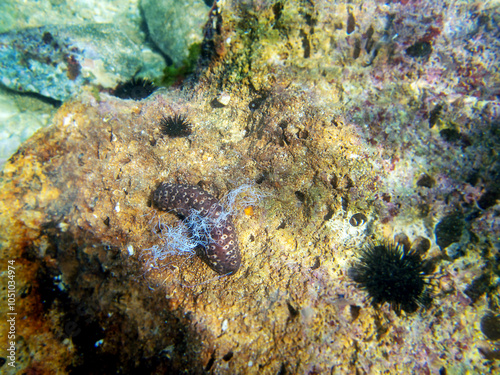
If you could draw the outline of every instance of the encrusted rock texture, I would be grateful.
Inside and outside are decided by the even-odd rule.
[[[498,198],[500,194],[498,146],[499,99],[498,54],[498,9],[489,2],[410,1],[386,2],[354,1],[350,3],[283,1],[221,2],[211,14],[198,73],[175,88],[161,89],[142,101],[124,100],[89,89],[61,106],[51,126],[36,133],[5,163],[0,182],[1,261],[16,260],[18,360],[14,371],[4,364],[5,373],[65,373],[246,374],[436,374],[483,373],[498,371],[498,344],[481,333],[480,320],[489,311],[498,312],[499,243]],[[237,274],[221,277],[196,257],[172,256],[152,268],[148,250],[159,243],[158,221],[175,226],[180,220],[171,213],[158,211],[151,202],[154,191],[163,181],[196,185],[220,199],[242,184],[251,184],[262,200],[233,217],[243,261]],[[404,233],[412,243],[422,236],[432,243],[424,256],[436,263],[432,279],[433,304],[410,314],[396,314],[389,305],[372,306],[369,296],[349,279],[348,270],[364,245],[390,240]],[[163,116],[184,115],[193,127],[189,136],[171,138],[160,129]],[[3,333],[8,325],[2,319],[0,326]],[[2,294],[2,315],[7,306]]]

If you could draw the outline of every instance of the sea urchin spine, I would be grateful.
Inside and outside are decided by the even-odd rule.
[[[119,84],[115,89],[111,90],[111,94],[117,97],[122,99],[126,99],[141,100],[146,98],[152,94],[157,88],[152,81],[142,78],[133,78],[132,80]]]
[[[160,121],[160,128],[163,134],[167,135],[170,137],[184,137],[190,135],[192,126],[187,119],[185,115],[176,114],[172,116],[164,116]]]
[[[428,289],[429,281],[429,263],[423,260],[417,251],[406,249],[400,244],[386,243],[365,248],[357,261],[349,271],[350,278],[369,294],[373,304],[378,305],[387,301],[398,314],[402,310],[409,312],[415,312],[419,306],[425,305],[429,297]]]

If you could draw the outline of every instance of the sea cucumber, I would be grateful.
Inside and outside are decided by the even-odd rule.
[[[171,211],[178,215],[188,226],[193,236],[201,245],[197,250],[197,255],[211,268],[219,274],[234,274],[240,267],[241,259],[236,232],[232,220],[232,215],[228,213],[215,197],[198,187],[184,184],[162,183],[153,193],[153,203],[159,209],[165,211]]]

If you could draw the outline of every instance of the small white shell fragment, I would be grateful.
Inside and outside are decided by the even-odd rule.
[[[229,104],[231,97],[228,93],[224,92],[222,92],[218,95],[217,100],[221,105],[225,106]]]
[[[66,232],[68,230],[69,226],[69,224],[62,222],[61,221],[58,225],[58,226],[61,231],[62,232]]]
[[[130,243],[127,247],[127,249],[129,256],[135,255],[134,254],[134,248]]]

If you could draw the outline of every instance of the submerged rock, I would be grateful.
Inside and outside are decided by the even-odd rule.
[[[188,57],[190,48],[194,44],[200,44],[203,40],[203,29],[205,24],[208,20],[208,14],[211,8],[201,0],[142,0],[141,6],[150,34],[151,38],[162,52],[166,54],[173,62],[176,67],[180,67]]]
[[[67,26],[47,26],[7,32],[0,35],[0,64],[1,84],[15,91],[35,93],[50,98],[63,101],[80,91],[83,85],[93,85],[108,88],[114,87],[121,81],[127,81],[139,70],[142,65],[139,48],[114,24],[86,24]]]
[[[457,2],[445,9],[428,1],[426,10],[448,18],[426,18],[413,2],[379,3],[355,1],[353,6],[331,1],[302,2],[226,1],[205,36],[204,48],[212,47],[208,66],[200,65],[198,74],[175,88],[160,90],[138,102],[85,90],[59,107],[51,126],[36,133],[8,161],[0,176],[1,257],[16,261],[18,329],[22,354],[18,368],[25,372],[52,373],[55,367],[71,373],[292,373],[434,373],[459,373],[474,367],[481,374],[495,371],[477,349],[483,339],[478,326],[488,306],[498,304],[498,286],[495,282],[499,230],[494,204],[474,216],[468,215],[495,175],[497,137],[493,121],[481,114],[492,104],[486,93],[448,104],[439,116],[443,123],[451,123],[472,141],[466,148],[451,146],[439,136],[438,122],[429,130],[429,113],[445,92],[454,92],[456,80],[474,86],[473,79],[453,69],[441,74],[442,61],[451,61],[460,42],[435,30],[443,21],[451,29],[458,23],[449,15],[466,13]],[[197,257],[156,251],[170,238],[163,230],[172,228],[175,240],[184,240],[183,222],[170,212],[160,212],[151,201],[160,182],[195,185],[219,199],[242,184],[251,184],[262,198],[232,215],[241,254],[241,268],[229,277],[221,277]],[[432,259],[431,281],[433,304],[399,316],[386,303],[373,307],[367,294],[349,281],[348,270],[367,243],[392,238],[396,232],[405,246],[413,243],[422,261]],[[463,211],[470,237],[462,256],[445,258],[439,247],[451,241],[444,235],[456,227],[438,225],[437,238],[431,235],[438,219],[455,210]],[[414,59],[404,51],[420,39],[432,40],[433,54],[427,59]],[[165,119],[187,119],[190,128],[179,136],[165,131]],[[414,185],[423,172],[433,177],[433,184]],[[213,105],[222,91],[231,100]],[[472,171],[479,176],[474,187],[467,182]],[[485,67],[485,83],[497,79]],[[479,34],[479,41],[490,40],[492,34]],[[352,58],[355,45],[359,58]],[[7,303],[0,308],[5,317]]]

